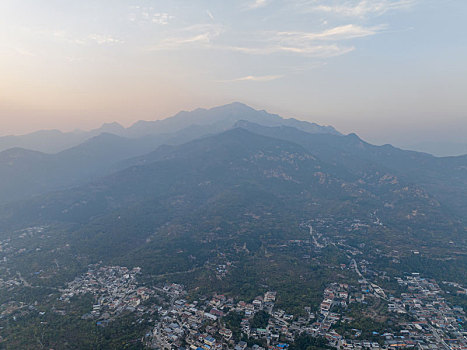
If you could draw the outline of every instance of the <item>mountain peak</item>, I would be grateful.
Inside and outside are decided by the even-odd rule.
[[[20,159],[26,159],[30,161],[34,160],[38,160],[42,158],[48,156],[44,153],[27,149],[19,147],[15,147],[0,152],[0,162],[10,161]]]
[[[250,111],[255,110],[255,109],[248,105],[237,101],[224,105],[212,108],[215,109],[217,108],[222,109],[227,109],[246,110]]]
[[[101,133],[106,133],[119,134],[124,133],[126,129],[120,124],[116,122],[113,122],[109,123],[104,123],[97,131]]]
[[[64,133],[57,130],[48,130],[16,137],[0,137],[0,151],[17,146],[49,153],[56,153],[76,146],[90,139],[103,133],[108,133],[123,137],[132,138],[154,137],[155,135],[169,143],[182,143],[200,137],[225,131],[233,127],[242,120],[263,126],[274,127],[289,126],[310,133],[342,135],[331,126],[323,126],[310,122],[291,118],[287,119],[265,110],[257,110],[239,101],[235,101],[230,103],[208,109],[200,108],[190,111],[183,111],[163,120],[151,121],[140,121],[127,128],[116,122],[106,123],[99,128],[89,131],[79,131]]]
[[[206,134],[221,132],[229,129],[233,127],[241,120],[265,126],[290,126],[311,133],[319,133],[341,135],[332,126],[321,126],[315,123],[293,119],[286,119],[276,114],[270,113],[264,110],[257,110],[243,103],[237,101],[228,104],[207,109],[197,109],[190,111],[183,111],[178,113],[172,117],[162,120],[156,121],[141,121],[136,123],[127,130],[129,136],[136,137],[154,134],[173,133],[194,126],[202,127],[207,130]]]

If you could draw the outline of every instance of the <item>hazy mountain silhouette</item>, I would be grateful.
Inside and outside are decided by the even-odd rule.
[[[78,145],[83,142],[102,133],[107,133],[130,138],[138,138],[146,136],[162,136],[166,134],[174,134],[174,138],[180,132],[190,139],[190,132],[197,136],[224,131],[230,128],[239,120],[246,120],[268,126],[286,125],[293,126],[308,132],[339,134],[333,127],[319,125],[294,119],[286,119],[274,114],[270,114],[265,111],[259,111],[238,102],[226,105],[209,109],[199,109],[189,112],[181,112],[172,117],[156,121],[140,121],[126,129],[118,123],[108,123],[95,130],[87,131],[62,132],[57,130],[44,130],[25,135],[0,137],[0,151],[17,147],[39,151],[46,153],[56,153]]]

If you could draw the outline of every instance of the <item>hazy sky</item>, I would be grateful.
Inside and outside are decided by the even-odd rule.
[[[440,136],[459,141],[467,138],[467,0],[165,0],[0,0],[0,134],[23,133],[41,128],[88,129],[109,121],[119,121],[126,126],[139,119],[153,120],[169,116],[180,110],[214,106],[239,100],[257,108],[333,126],[344,132],[356,132],[371,141],[383,142]]]

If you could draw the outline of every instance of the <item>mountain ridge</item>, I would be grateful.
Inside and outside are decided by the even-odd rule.
[[[332,126],[321,126],[317,124],[291,118],[285,119],[276,114],[271,114],[263,110],[256,110],[240,102],[235,102],[230,104],[215,107],[208,109],[198,108],[191,111],[182,111],[168,118],[154,121],[137,121],[127,128],[116,122],[106,123],[99,128],[88,131],[62,132],[58,130],[42,130],[24,135],[9,135],[0,137],[0,151],[15,147],[19,147],[49,153],[57,153],[75,146],[103,133],[111,133],[119,136],[131,138],[139,138],[147,136],[162,136],[166,134],[175,134],[190,127],[209,129],[206,133],[214,133],[224,131],[230,128],[240,119],[249,118],[254,121],[268,125],[288,124],[305,129],[309,132],[328,133],[339,134]]]

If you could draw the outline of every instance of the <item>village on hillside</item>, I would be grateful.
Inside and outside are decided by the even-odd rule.
[[[221,294],[200,297],[194,301],[182,285],[173,283],[150,288],[139,285],[136,278],[141,272],[139,268],[129,269],[118,266],[102,266],[92,265],[88,272],[69,283],[61,292],[61,300],[65,303],[76,295],[91,294],[95,300],[92,311],[82,317],[88,319],[94,319],[97,325],[104,327],[119,315],[130,312],[140,316],[150,315],[153,326],[141,339],[146,346],[155,349],[177,349],[208,350],[221,349],[284,350],[290,347],[301,337],[310,337],[330,348],[343,349],[467,349],[467,333],[463,327],[467,319],[463,308],[449,305],[443,297],[441,289],[435,280],[427,280],[415,273],[396,280],[406,291],[399,297],[388,295],[378,286],[362,277],[359,287],[341,283],[331,283],[325,290],[318,311],[306,306],[301,315],[292,315],[275,306],[276,299],[281,297],[273,290],[248,301],[236,300]],[[387,310],[396,319],[402,315],[407,321],[391,328],[373,333],[368,340],[362,336],[363,329],[349,328],[354,318],[346,315],[347,309],[354,304],[364,306],[370,299],[378,299],[385,303]]]

